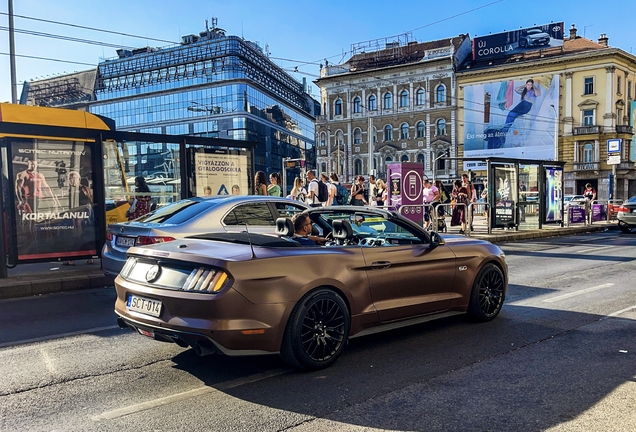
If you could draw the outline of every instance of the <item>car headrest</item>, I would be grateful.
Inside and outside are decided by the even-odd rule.
[[[332,224],[333,230],[333,237],[339,239],[348,239],[353,237],[353,230],[349,221],[345,220],[333,220]]]
[[[281,217],[276,220],[276,234],[282,236],[286,236],[290,237],[293,236],[295,231],[293,222],[289,218]]]

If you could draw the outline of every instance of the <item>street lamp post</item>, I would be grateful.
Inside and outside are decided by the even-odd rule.
[[[209,114],[215,111],[206,105],[201,104],[195,101],[190,101],[192,105],[187,107],[187,110],[193,112],[205,112],[206,121],[205,126],[205,136],[208,137],[209,135]]]

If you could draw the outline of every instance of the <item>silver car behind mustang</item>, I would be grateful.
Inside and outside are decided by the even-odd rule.
[[[187,198],[149,213],[133,221],[118,223],[109,225],[106,235],[106,241],[102,251],[102,268],[105,274],[115,276],[120,272],[126,261],[126,253],[130,247],[148,245],[171,241],[188,236],[216,232],[227,232],[244,231],[247,225],[250,232],[261,233],[270,233],[276,228],[276,220],[281,217],[289,217],[308,208],[301,202],[288,199],[266,196],[245,196],[227,195],[207,198],[199,197]]]

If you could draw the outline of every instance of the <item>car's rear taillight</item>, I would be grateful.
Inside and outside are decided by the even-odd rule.
[[[615,210],[615,211],[620,212],[630,213],[632,211],[629,208],[622,205]]]
[[[188,291],[199,292],[216,293],[220,291],[223,287],[228,278],[227,274],[221,270],[208,269],[204,268],[198,268],[193,270],[184,284],[181,290]]]
[[[106,234],[106,240],[108,241],[112,241],[113,239],[113,235],[111,231],[107,231]]]
[[[140,246],[166,242],[173,241],[176,239],[172,237],[160,236],[138,236],[135,245]]]

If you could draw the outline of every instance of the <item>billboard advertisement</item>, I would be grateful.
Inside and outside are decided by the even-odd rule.
[[[196,196],[202,196],[225,195],[246,195],[251,193],[248,189],[248,167],[247,156],[238,154],[210,153],[196,152],[194,158],[195,168]]]
[[[559,75],[536,75],[536,76],[512,78],[505,80],[464,86],[464,97],[464,158],[494,157],[545,160],[553,160],[558,130]]]
[[[474,38],[473,41],[473,60],[477,61],[509,56],[532,50],[563,46],[564,36],[564,23],[560,22],[536,26]]]
[[[545,207],[546,211],[545,218],[545,223],[560,222],[563,220],[563,196],[562,192],[563,180],[563,169],[560,167],[545,167],[545,178],[546,190],[545,201],[546,199]]]
[[[630,124],[632,128],[636,128],[636,101],[630,101],[629,106],[629,110]],[[636,162],[636,145],[630,145],[629,158],[629,162]],[[635,143],[636,141],[632,140],[632,143]]]
[[[93,192],[94,173],[91,148],[88,143],[80,142],[50,141],[30,140],[11,143],[10,168],[14,186],[14,206],[12,210],[16,227],[16,246],[19,261],[51,259],[62,257],[72,257],[91,256],[96,254],[99,230],[95,215]]]

